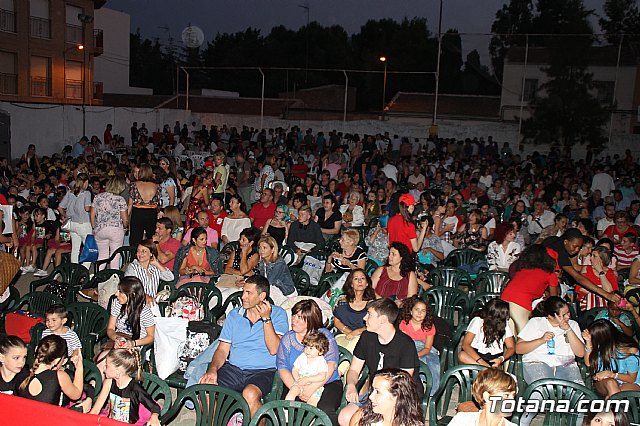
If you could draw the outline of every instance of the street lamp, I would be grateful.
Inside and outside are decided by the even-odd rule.
[[[86,26],[94,22],[94,17],[83,13],[79,13],[77,17],[82,25],[82,45],[81,43],[82,48],[78,47],[79,49],[83,51],[82,72],[82,126],[82,130],[83,136],[86,136],[86,112],[85,108],[86,102],[86,87],[87,82],[86,75],[86,49],[84,49],[86,42],[85,38]]]
[[[383,121],[384,119],[385,112],[386,96],[387,74],[387,59],[385,56],[381,56],[379,59],[384,65],[383,83],[382,104],[382,112],[381,117]]]

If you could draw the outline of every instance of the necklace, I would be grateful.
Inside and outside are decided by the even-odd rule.
[[[202,254],[205,250],[204,248],[200,250],[199,250],[196,248],[194,248],[195,254],[198,256],[202,255]]]

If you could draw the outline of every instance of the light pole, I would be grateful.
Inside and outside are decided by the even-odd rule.
[[[86,111],[85,107],[86,103],[86,87],[87,82],[86,75],[86,49],[83,47],[86,46],[86,38],[85,33],[87,24],[91,24],[94,20],[94,16],[83,14],[85,13],[78,13],[78,19],[82,24],[82,45],[83,58],[82,83],[82,132],[83,136],[86,136]]]
[[[439,10],[438,33],[438,48],[437,57],[436,76],[435,87],[434,104],[434,108],[431,128],[429,132],[429,136],[438,136],[437,115],[439,88],[440,66],[441,57],[442,35],[442,22],[443,0],[440,0]]]
[[[385,112],[386,96],[387,74],[387,58],[384,56],[382,56],[378,59],[384,64],[383,83],[382,104],[382,111],[381,116],[382,120],[384,120]]]
[[[310,7],[307,5],[298,5],[298,7],[303,8],[306,12],[307,16],[306,39],[306,54],[305,77],[305,86],[309,85],[308,84],[308,79],[309,57],[309,37],[310,27],[309,29],[310,21]]]

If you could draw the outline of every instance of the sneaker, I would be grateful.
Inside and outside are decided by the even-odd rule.
[[[36,268],[32,265],[27,265],[29,266],[21,267],[21,271],[24,273],[32,273],[36,271]]]
[[[98,301],[98,294],[97,289],[93,288],[88,288],[90,289],[86,289],[80,290],[78,291],[78,295],[84,298],[89,300]]]
[[[48,272],[44,270],[40,269],[38,269],[34,272],[34,276],[37,277],[44,277],[48,276]]]

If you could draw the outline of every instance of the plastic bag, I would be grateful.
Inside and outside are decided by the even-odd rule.
[[[82,252],[79,259],[79,263],[90,262],[96,262],[98,259],[98,247],[94,235],[90,234],[86,237],[83,247]]]

